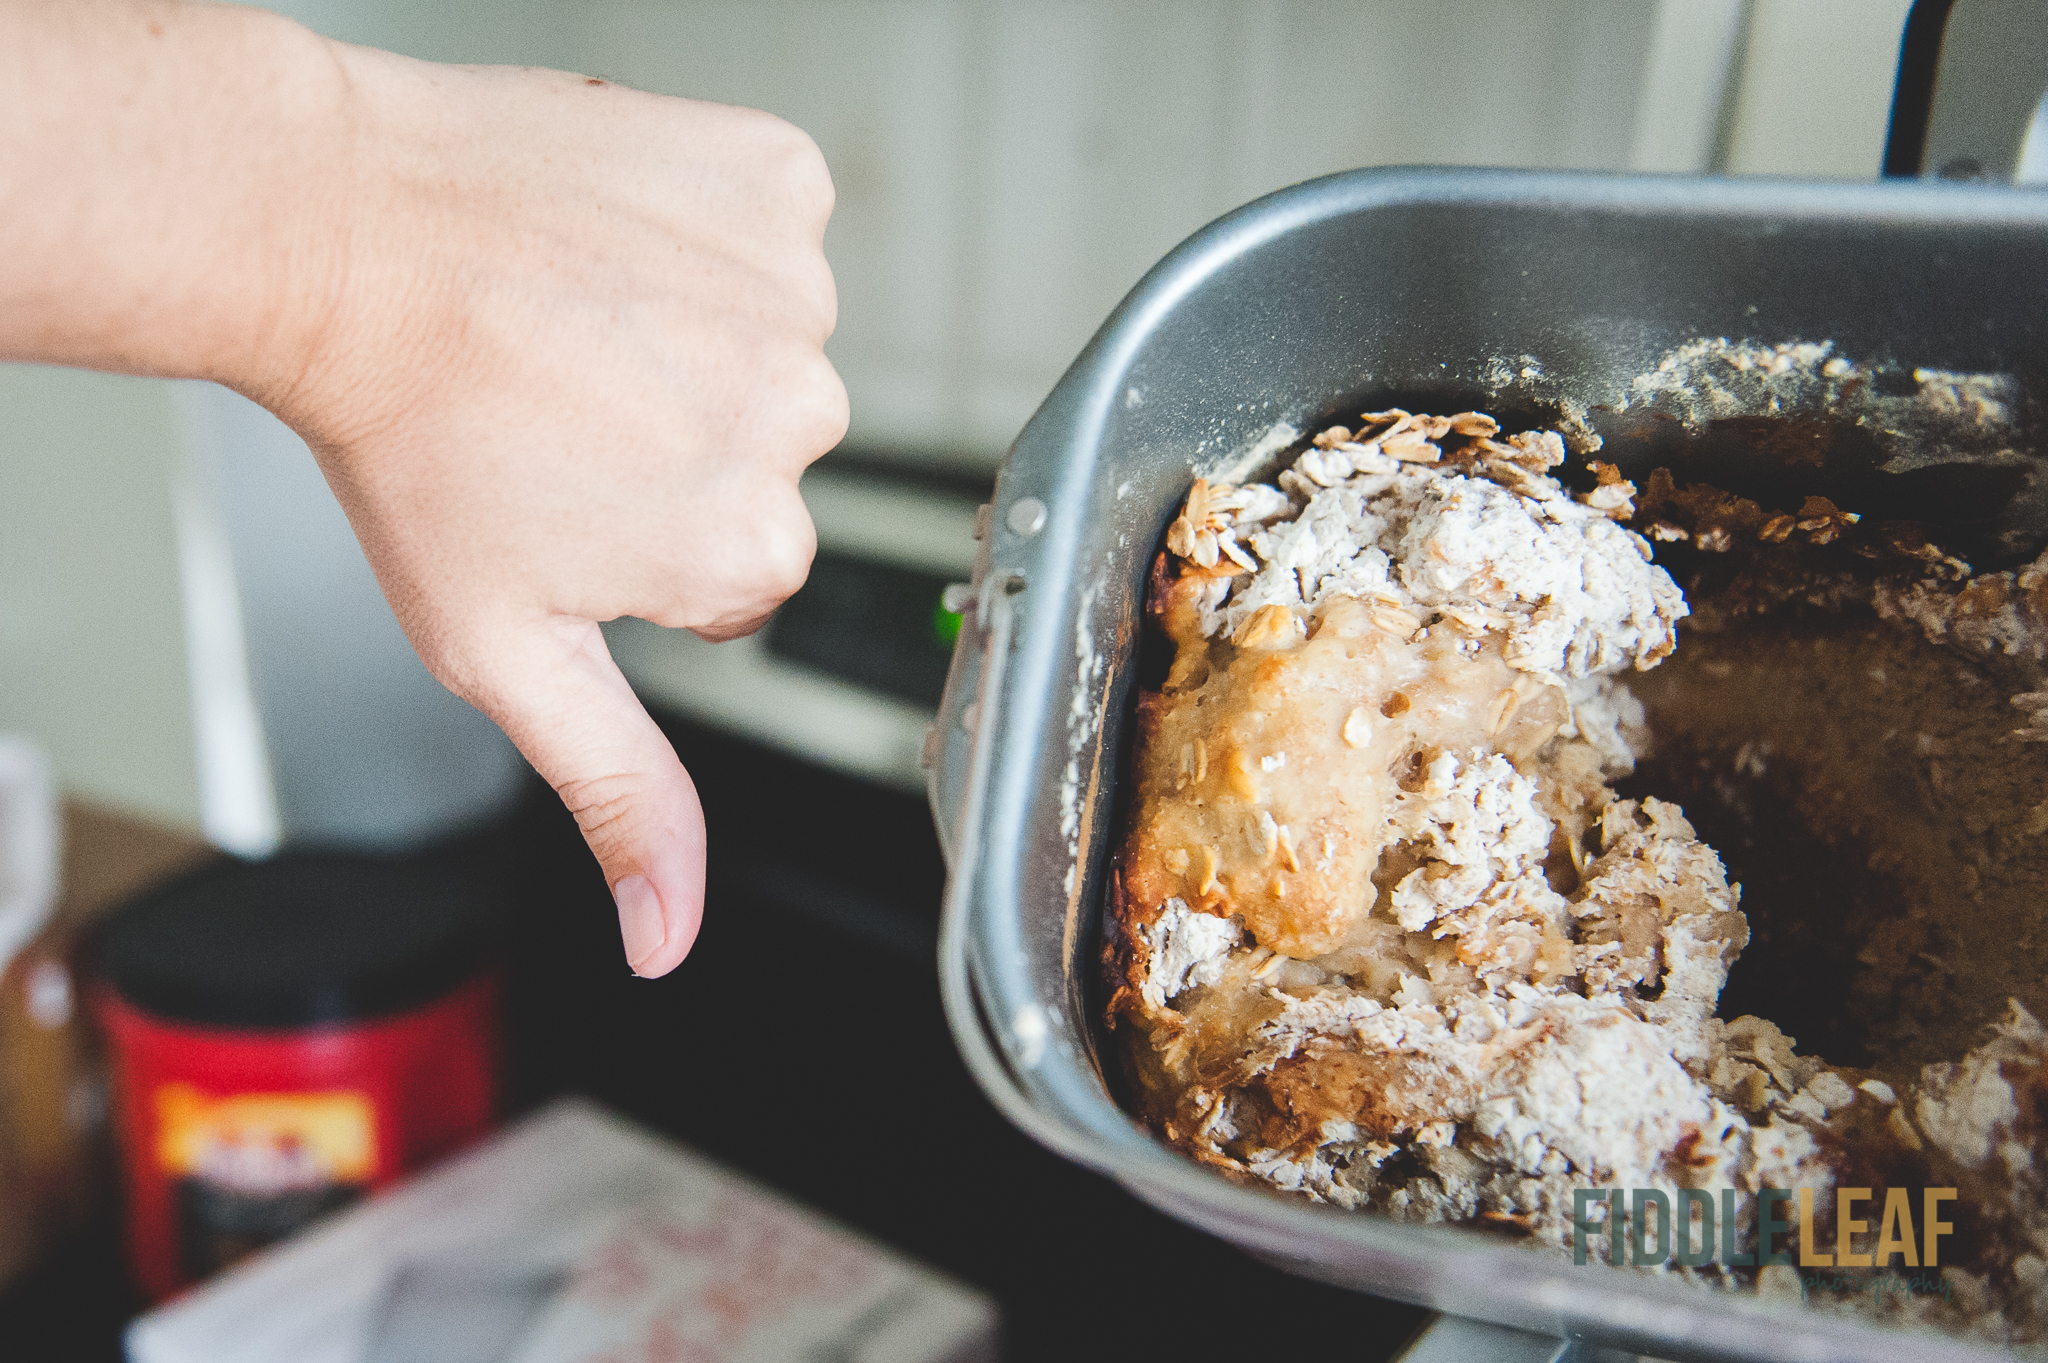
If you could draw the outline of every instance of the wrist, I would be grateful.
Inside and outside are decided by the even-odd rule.
[[[373,391],[382,407],[403,406],[411,386],[431,383],[432,348],[411,334],[429,295],[439,291],[423,276],[441,234],[424,182],[446,177],[449,166],[417,164],[412,141],[438,117],[432,66],[387,53],[328,40],[293,26],[302,42],[292,61],[321,68],[329,85],[320,101],[304,101],[287,172],[294,189],[265,237],[265,266],[247,347],[226,354],[230,372],[211,375],[276,412],[318,449],[350,443],[387,414],[367,410]],[[389,353],[412,341],[409,358],[394,368]]]
[[[206,133],[214,150],[204,200],[184,206],[205,239],[182,271],[191,327],[168,327],[140,343],[154,352],[155,370],[216,381],[272,407],[312,362],[345,288],[348,213],[360,160],[358,98],[337,44],[277,14],[236,5],[192,5],[225,31],[212,36],[210,53],[247,63],[212,110]]]
[[[0,176],[0,357],[161,376],[214,379],[249,392],[286,367],[334,273],[329,181],[347,133],[348,81],[325,40],[278,16],[240,6],[129,0],[87,0],[71,6],[0,6],[0,92],[0,164],[16,173]]]

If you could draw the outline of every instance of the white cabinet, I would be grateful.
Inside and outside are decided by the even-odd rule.
[[[1544,0],[1527,3],[1286,3],[1281,0],[796,0],[708,3],[685,0],[600,0],[569,13],[556,61],[652,90],[754,105],[792,120],[820,142],[840,191],[827,245],[841,292],[841,325],[831,349],[852,394],[854,443],[908,456],[992,462],[1117,301],[1176,242],[1231,207],[1291,182],[1364,164],[1422,162],[1623,168],[1658,10],[1653,5]]]

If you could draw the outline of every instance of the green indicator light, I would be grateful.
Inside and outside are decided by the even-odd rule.
[[[932,619],[933,639],[938,646],[949,651],[954,647],[961,629],[962,613],[946,610],[942,602],[934,604]]]

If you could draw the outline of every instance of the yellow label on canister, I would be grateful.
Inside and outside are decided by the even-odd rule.
[[[374,1107],[365,1094],[353,1091],[239,1094],[213,1097],[188,1084],[170,1083],[156,1089],[158,1163],[172,1178],[195,1177],[217,1186],[255,1194],[284,1192],[329,1184],[368,1182],[377,1167]]]

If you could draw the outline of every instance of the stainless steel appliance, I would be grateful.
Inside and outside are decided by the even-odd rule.
[[[1115,311],[1018,438],[1002,470],[932,751],[931,797],[951,863],[940,952],[950,1024],[979,1081],[1012,1121],[1050,1147],[1117,1180],[1150,1202],[1298,1273],[1554,1336],[1579,1336],[1673,1358],[1922,1360],[1987,1356],[1963,1344],[1556,1259],[1471,1232],[1341,1213],[1235,1186],[1168,1151],[1117,1106],[1097,1030],[1098,916],[1117,825],[1144,576],[1165,523],[1195,473],[1250,473],[1338,407],[1391,397],[1520,412],[1594,409],[1675,348],[1698,337],[1825,341],[1865,361],[2008,375],[2022,407],[2048,393],[2048,196],[1978,186],[1908,183],[1857,186],[1419,169],[1350,172],[1282,191],[1220,220],[1171,253]],[[2039,454],[2022,451],[1982,530],[2029,554],[2048,539]]]

